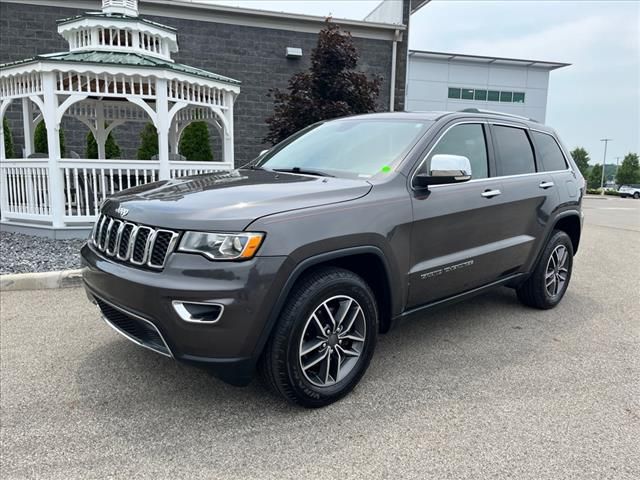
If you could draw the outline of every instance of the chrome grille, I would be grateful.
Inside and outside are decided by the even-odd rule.
[[[107,256],[114,257],[118,260],[140,266],[145,266],[156,269],[162,269],[170,252],[175,247],[179,234],[173,230],[158,229],[113,218],[106,215],[100,215],[94,227],[91,239],[93,245]]]

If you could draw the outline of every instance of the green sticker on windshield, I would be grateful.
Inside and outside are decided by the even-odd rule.
[[[381,172],[386,173],[390,172],[391,171],[391,167],[387,165],[386,165],[381,168]]]

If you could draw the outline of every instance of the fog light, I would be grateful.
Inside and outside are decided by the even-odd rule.
[[[224,309],[224,305],[216,303],[200,302],[173,301],[172,304],[174,309],[181,319],[188,322],[207,324],[213,324],[219,321],[222,316]]]

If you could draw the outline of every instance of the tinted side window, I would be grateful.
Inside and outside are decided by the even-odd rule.
[[[499,174],[503,176],[508,175],[514,175],[532,173],[536,171],[533,151],[529,139],[525,130],[515,127],[497,126],[493,126],[493,131],[495,143],[498,155],[498,164]]]
[[[487,150],[483,126],[480,124],[462,124],[453,127],[439,140],[421,171],[426,173],[430,165],[431,159],[434,155],[439,154],[459,155],[467,157],[470,161],[472,172],[472,178],[488,178],[488,172]]]
[[[531,132],[532,134],[538,155],[538,157],[541,161],[543,170],[548,171],[565,170],[567,167],[563,154],[554,138],[550,135],[537,132]]]

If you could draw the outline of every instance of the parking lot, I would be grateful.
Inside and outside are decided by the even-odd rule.
[[[593,478],[640,479],[640,201],[590,198],[585,200],[585,231],[567,296],[555,310],[542,312],[522,307],[511,290],[502,289],[405,324],[381,338],[373,361],[361,384],[346,399],[325,409],[312,411],[291,407],[267,392],[257,380],[247,388],[231,387],[199,371],[135,346],[108,328],[80,289],[9,292],[1,294],[1,402],[2,478],[223,478],[246,479],[444,478],[585,479]]]

